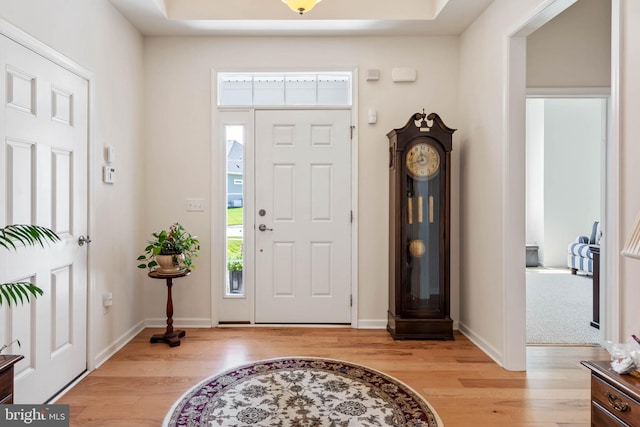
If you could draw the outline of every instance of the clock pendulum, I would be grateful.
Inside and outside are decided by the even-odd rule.
[[[411,256],[410,265],[409,267],[411,271],[411,290],[409,297],[415,305],[420,299],[420,295],[421,291],[420,287],[421,265],[420,259],[424,254],[426,250],[424,242],[420,239],[419,230],[420,225],[422,222],[422,196],[417,196],[417,221],[413,221],[412,234],[408,240],[408,249]]]

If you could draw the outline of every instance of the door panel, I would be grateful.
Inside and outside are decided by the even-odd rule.
[[[350,144],[350,112],[341,110],[256,111],[255,138],[256,163],[255,182],[256,212],[264,208],[265,216],[255,215],[256,231],[256,292],[255,319],[257,323],[350,323],[351,230],[350,211],[351,207]],[[258,228],[262,223],[264,231]]]
[[[2,76],[0,97],[3,101],[0,134],[0,170],[6,170],[7,174],[0,174],[0,199],[7,208],[0,210],[0,224],[34,224],[51,227],[63,240],[51,246],[20,248],[15,252],[0,251],[0,281],[7,282],[21,280],[32,281],[44,290],[44,295],[22,306],[0,307],[0,344],[17,338],[22,344],[20,348],[13,346],[9,351],[26,356],[15,368],[15,403],[43,403],[86,370],[87,276],[87,249],[77,245],[77,238],[87,232],[88,82],[28,49],[0,35],[0,72]]]

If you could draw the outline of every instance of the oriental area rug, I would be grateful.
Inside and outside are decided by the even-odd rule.
[[[221,426],[292,427],[366,427],[370,426],[443,427],[442,421],[430,404],[408,386],[389,376],[369,368],[343,361],[305,357],[264,360],[237,367],[206,379],[185,393],[170,409],[163,423],[163,427],[192,426],[217,427]]]

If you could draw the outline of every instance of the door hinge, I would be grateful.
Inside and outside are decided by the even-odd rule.
[[[355,126],[351,125],[350,128],[350,138],[352,141],[353,137],[353,133],[355,128]]]
[[[350,295],[350,307],[354,306],[353,305],[353,297],[354,296]]]
[[[353,223],[353,212],[351,209],[350,214],[350,223]]]

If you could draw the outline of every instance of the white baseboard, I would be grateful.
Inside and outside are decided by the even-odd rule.
[[[358,329],[386,329],[387,323],[387,319],[362,319],[358,320]]]
[[[503,367],[504,365],[503,357],[502,353],[495,348],[490,345],[462,323],[459,323],[458,330],[470,340],[470,341],[484,352],[500,366]]]
[[[102,364],[128,343],[138,334],[145,328],[144,322],[142,321],[135,325],[127,331],[117,339],[109,346],[99,353],[94,359],[94,365],[93,369],[97,369]],[[166,324],[166,318],[165,320],[165,326]]]
[[[174,318],[173,328],[179,327],[184,328],[208,328],[212,327],[210,318]],[[387,319],[359,319],[357,329],[386,329],[387,323]],[[145,320],[145,327],[154,328],[162,328],[166,327],[166,318],[150,318]],[[239,324],[232,326],[249,327],[256,327],[261,325],[249,324]],[[276,326],[281,327],[292,326],[288,324],[279,324],[277,325],[271,324],[265,326]],[[219,326],[228,327],[231,325],[225,324]],[[306,325],[312,327],[321,325]]]
[[[174,318],[173,328],[212,328],[211,318]],[[152,318],[144,320],[144,326],[150,328],[166,328],[167,324],[167,318],[166,317],[162,318]]]
[[[94,360],[94,365],[93,369],[97,368],[105,362],[118,351],[128,343],[145,328],[166,328],[166,316],[165,318],[153,319],[145,319],[132,327],[96,356]],[[211,320],[207,318],[203,319],[174,319],[173,327],[206,328],[211,328]]]

